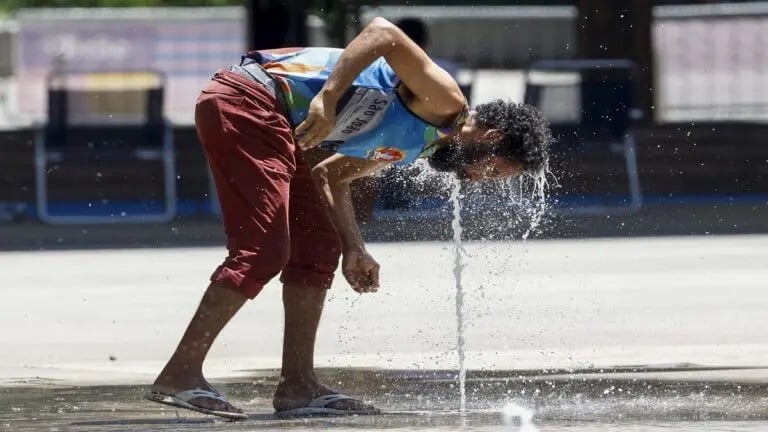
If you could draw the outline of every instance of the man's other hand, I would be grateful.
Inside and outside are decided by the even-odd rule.
[[[308,150],[317,146],[332,132],[336,124],[336,98],[329,93],[321,91],[311,100],[308,110],[308,114],[304,121],[296,128],[294,133],[295,137],[298,141],[298,146],[303,150]]]
[[[343,274],[354,290],[359,293],[376,292],[379,287],[379,273],[380,265],[376,262],[372,256],[365,251],[353,250],[343,252],[342,270]]]

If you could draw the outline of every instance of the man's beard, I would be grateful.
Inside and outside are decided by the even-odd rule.
[[[468,165],[475,163],[494,153],[493,147],[485,143],[477,142],[464,142],[460,145],[456,142],[452,140],[440,146],[429,156],[428,161],[430,167],[440,172],[455,172],[461,179],[463,176],[463,168]]]

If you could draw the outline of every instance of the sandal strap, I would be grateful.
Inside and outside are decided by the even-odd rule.
[[[346,400],[350,400],[357,401],[354,398],[347,395],[341,394],[332,394],[328,395],[320,396],[311,401],[308,407],[321,408],[327,408],[329,405],[339,401]]]
[[[182,391],[174,395],[176,398],[188,403],[192,400],[196,398],[206,398],[210,399],[217,400],[224,403],[229,403],[224,395],[217,393],[213,391],[198,389],[191,389],[189,390]]]

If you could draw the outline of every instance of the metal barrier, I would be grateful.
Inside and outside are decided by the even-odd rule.
[[[18,24],[17,41],[18,53],[15,73],[18,84],[18,108],[20,116],[40,122],[45,119],[45,85],[48,74],[59,64],[68,69],[94,70],[113,69],[150,69],[162,72],[166,78],[164,116],[175,124],[192,125],[195,102],[200,90],[217,70],[230,64],[245,50],[245,13],[243,7],[217,7],[197,8],[173,7],[151,8],[132,8],[59,8],[21,9],[13,16]]]
[[[163,116],[164,78],[157,71],[111,71],[89,72],[62,71],[50,75],[48,90],[49,121],[38,130],[35,146],[37,213],[43,221],[54,224],[65,224],[168,221],[174,217],[176,206],[176,180],[173,142],[171,128]]]
[[[539,108],[549,120],[557,140],[552,150],[554,157],[559,158],[560,164],[557,170],[562,175],[572,175],[557,193],[561,211],[578,214],[624,212],[638,210],[642,203],[632,123],[634,113],[632,91],[632,76],[636,66],[628,60],[558,60],[537,62],[529,69],[524,101]],[[607,173],[590,173],[585,167],[592,160],[602,160],[609,154],[618,154],[624,163],[627,189],[622,193],[605,193],[613,188],[589,178],[590,174],[599,176]],[[600,166],[610,166],[608,161]]]

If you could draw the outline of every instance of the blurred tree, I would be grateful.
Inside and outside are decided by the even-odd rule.
[[[159,7],[192,6],[231,6],[244,5],[251,0],[1,0],[0,9],[11,10],[21,8],[44,7],[136,7],[155,6]],[[276,4],[297,3],[300,7],[319,11],[335,9],[337,4],[345,3],[345,0],[272,0],[268,0],[261,3],[271,3]]]
[[[36,7],[128,7],[151,6],[215,6],[238,5],[244,2],[241,0],[5,0],[3,6],[7,9],[29,8]]]
[[[211,6],[242,5],[244,0],[3,0],[0,5],[0,9],[11,10],[21,8],[44,7],[121,7],[172,6]]]

